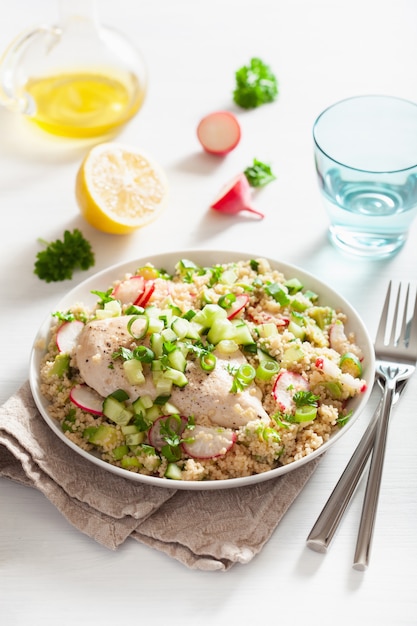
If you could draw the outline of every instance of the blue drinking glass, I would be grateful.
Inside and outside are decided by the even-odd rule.
[[[315,121],[313,130],[315,161],[319,184],[330,223],[329,236],[332,243],[338,248],[352,255],[373,259],[389,257],[399,251],[406,241],[411,224],[417,214],[417,104],[400,98],[380,95],[370,95],[349,98],[336,103],[324,110]]]

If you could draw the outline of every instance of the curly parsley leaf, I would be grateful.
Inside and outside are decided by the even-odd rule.
[[[37,254],[34,270],[34,272],[39,278],[48,282],[57,282],[72,278],[74,269],[87,270],[95,264],[95,258],[90,244],[78,229],[74,229],[73,232],[66,230],[62,240],[58,239],[49,243],[41,239],[39,241],[47,247]]]
[[[235,76],[236,83],[233,95],[233,99],[236,104],[242,108],[247,109],[252,109],[267,103],[273,102],[278,96],[278,83],[276,78],[270,67],[259,58],[253,57],[248,65],[243,66],[236,71]]]
[[[248,167],[244,170],[244,174],[246,177],[251,187],[261,187],[265,186],[275,180],[277,180],[270,166],[260,161],[255,158],[252,165]]]

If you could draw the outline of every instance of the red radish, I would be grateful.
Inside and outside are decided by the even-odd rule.
[[[345,347],[348,342],[344,329],[343,323],[339,321],[335,322],[337,323],[332,324],[329,330],[329,337],[330,347],[334,349],[339,352],[343,352]]]
[[[150,280],[146,280],[145,283],[144,289],[142,295],[138,298],[134,304],[138,305],[139,306],[145,307],[146,305],[149,301],[155,289],[155,285],[154,281]]]
[[[225,155],[234,149],[239,143],[241,136],[241,130],[240,125],[235,115],[227,111],[218,111],[209,114],[200,120],[197,129],[197,136],[204,150],[210,154],[221,155]]]
[[[184,434],[184,438],[190,441],[184,441],[182,445],[183,449],[188,456],[199,459],[203,459],[214,458],[226,454],[232,447],[237,439],[236,434],[233,430],[229,429],[200,426],[196,425],[193,429],[188,431]]]
[[[227,310],[227,315],[228,319],[232,319],[238,315],[245,307],[249,303],[249,298],[246,294],[243,294],[236,296],[236,299]]]
[[[324,356],[322,357],[318,357],[315,362],[315,365],[318,370],[320,370],[327,376],[331,379],[337,379],[341,376],[341,371],[338,365],[334,361]]]
[[[65,323],[61,325],[57,332],[56,342],[59,352],[63,352],[67,353],[71,352],[76,345],[79,336],[84,327],[84,323],[78,320],[73,320]]]
[[[244,173],[241,173],[232,180],[222,191],[217,199],[211,204],[211,208],[220,212],[231,214],[236,214],[242,211],[247,211],[255,214],[264,219],[264,214],[254,209],[251,205],[251,188],[247,179]]]
[[[143,293],[145,285],[145,279],[141,276],[133,276],[121,282],[115,287],[112,293],[112,296],[117,299],[123,304],[133,303],[134,304],[136,303],[137,299],[141,297]]]
[[[70,399],[76,406],[89,413],[96,415],[102,415],[103,398],[91,388],[84,384],[73,386],[70,393]]]
[[[299,373],[288,371],[283,371],[278,376],[274,385],[272,393],[278,404],[280,410],[287,413],[291,413],[295,407],[293,399],[295,392],[300,391],[308,391],[308,383]]]
[[[152,425],[148,433],[149,442],[151,446],[160,451],[167,442],[161,433],[164,428],[167,431],[173,431],[178,435],[182,435],[183,432],[187,424],[187,419],[181,416],[180,421],[175,417],[171,415],[167,415],[157,418]]]
[[[144,306],[149,300],[155,288],[154,282],[151,280],[146,280],[142,275],[136,275],[119,283],[114,289],[112,293],[112,296],[117,299],[123,304],[127,304],[131,303],[140,306]]]

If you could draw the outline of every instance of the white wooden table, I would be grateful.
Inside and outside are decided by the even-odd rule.
[[[64,293],[86,277],[111,264],[172,249],[209,248],[258,252],[305,268],[333,286],[356,307],[374,336],[388,279],[416,278],[417,223],[413,225],[408,243],[394,259],[375,263],[345,258],[326,242],[327,223],[315,180],[311,132],[314,119],[325,106],[344,97],[366,93],[384,93],[417,100],[417,3],[412,0],[292,0],[250,0],[170,1],[99,0],[101,17],[136,41],[149,61],[150,87],[145,106],[118,139],[150,152],[165,167],[170,183],[170,205],[164,216],[151,226],[128,237],[109,236],[92,229],[80,217],[74,195],[74,179],[86,147],[54,141],[29,131],[23,121],[4,109],[0,111],[1,293],[1,321],[0,398],[3,403],[27,379],[30,348],[38,327]],[[392,422],[370,568],[363,574],[351,568],[364,486],[363,482],[327,556],[315,553],[304,546],[308,533],[365,428],[376,396],[351,431],[330,451],[261,553],[249,565],[236,566],[224,574],[192,571],[160,553],[129,541],[114,554],[73,529],[41,494],[5,479],[0,479],[0,622],[8,626],[137,623],[204,624],[272,623],[417,625],[417,427],[417,379],[412,379]],[[251,112],[238,112],[244,134],[238,148],[222,160],[203,155],[194,132],[201,116],[216,109],[231,108],[235,70],[257,55],[272,66],[280,82],[280,96],[276,103]],[[39,237],[51,240],[78,226],[91,241],[96,254],[96,267],[64,283],[46,284],[32,273]],[[222,186],[255,158],[271,163],[279,179],[258,194],[256,202],[267,218],[258,223],[244,219],[219,220],[207,207]],[[17,0],[3,6],[0,22],[0,49],[4,49],[14,35],[27,26],[56,19],[56,3],[51,0]]]

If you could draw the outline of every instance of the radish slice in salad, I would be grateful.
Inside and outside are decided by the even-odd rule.
[[[85,384],[81,384],[73,387],[70,393],[70,399],[76,406],[89,413],[96,415],[103,415],[103,398],[96,392]]]
[[[286,413],[291,413],[295,407],[293,399],[294,394],[298,391],[308,391],[308,383],[299,373],[288,371],[283,371],[278,376],[275,382],[272,393],[278,404],[280,410]]]
[[[245,294],[236,295],[236,299],[227,310],[227,315],[228,319],[233,319],[245,308],[249,301],[249,296]]]
[[[187,420],[185,417],[173,415],[166,415],[157,418],[151,427],[148,433],[149,442],[151,446],[160,451],[167,443],[167,437],[171,431],[171,433],[181,436],[185,429],[187,424]]]
[[[241,130],[240,125],[236,117],[233,113],[226,111],[218,111],[209,114],[200,120],[197,129],[197,136],[202,146],[207,153],[218,155],[225,155],[234,149],[239,143],[241,136]]]
[[[251,203],[251,188],[247,179],[243,172],[236,177],[227,185],[223,189],[215,201],[211,205],[211,209],[228,214],[238,214],[239,212],[246,211],[257,215],[262,218],[265,217],[263,213],[254,209]]]
[[[79,336],[84,327],[84,323],[78,320],[74,320],[72,321],[68,321],[61,325],[57,332],[56,340],[56,344],[59,351],[60,352],[70,353],[75,347]]]
[[[182,444],[183,449],[188,456],[199,459],[205,459],[214,458],[226,454],[232,447],[236,440],[236,433],[230,429],[208,427],[196,425],[191,431],[191,429],[184,434],[185,441]]]
[[[146,280],[142,275],[135,275],[119,283],[114,289],[111,295],[123,304],[129,304],[131,303],[138,306],[145,306],[149,300],[155,288],[154,281],[152,280]]]

